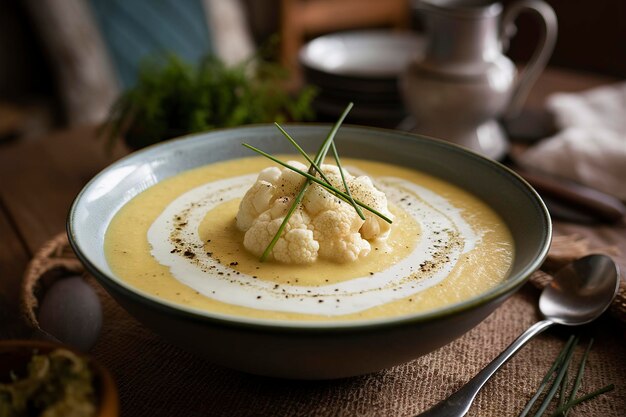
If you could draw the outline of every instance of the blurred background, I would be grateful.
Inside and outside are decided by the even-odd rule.
[[[367,28],[409,29],[419,33],[424,29],[409,0],[181,0],[3,0],[0,4],[0,144],[20,140],[33,140],[53,130],[102,122],[120,94],[135,85],[141,62],[156,53],[173,52],[186,62],[195,63],[207,54],[213,54],[228,65],[242,61],[262,49],[264,57],[282,64],[290,71],[285,90],[296,91],[304,85],[298,69],[297,52],[306,42],[320,35],[339,31]],[[559,21],[558,40],[548,65],[619,78],[626,78],[626,2],[622,0],[546,0],[554,9]],[[517,64],[529,60],[536,43],[538,22],[533,16],[523,15],[517,20],[521,29],[513,39],[508,54]]]

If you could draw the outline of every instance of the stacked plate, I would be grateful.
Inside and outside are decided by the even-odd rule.
[[[399,79],[409,61],[421,55],[424,47],[424,39],[413,33],[376,30],[344,32],[322,36],[312,40],[301,49],[299,58],[307,84],[315,86],[319,92],[314,104],[319,121],[334,121],[342,112],[347,104],[352,101],[356,104],[347,121],[349,123],[394,128],[406,117],[406,113],[399,88]]]

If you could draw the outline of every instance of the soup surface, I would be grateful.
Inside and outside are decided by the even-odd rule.
[[[513,260],[513,244],[509,231],[497,214],[477,198],[453,185],[415,170],[372,161],[342,158],[344,167],[354,175],[368,175],[386,195],[395,218],[388,239],[384,242],[371,241],[372,249],[369,255],[354,262],[341,263],[319,260],[312,264],[301,265],[261,262],[243,247],[243,233],[236,228],[235,217],[242,197],[256,179],[258,172],[273,164],[262,156],[216,163],[185,172],[156,184],[129,201],[114,217],[106,233],[105,248],[107,260],[114,274],[136,288],[164,299],[193,308],[225,314],[272,319],[310,320],[342,320],[398,316],[440,308],[479,295],[501,282],[507,275]],[[283,160],[300,159],[292,156],[282,156]]]

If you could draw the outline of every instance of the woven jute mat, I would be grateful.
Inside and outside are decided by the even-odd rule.
[[[371,375],[332,381],[287,381],[249,375],[220,367],[174,346],[149,331],[129,315],[89,276],[84,277],[98,293],[104,313],[104,324],[100,338],[90,353],[113,372],[119,389],[123,416],[368,416],[412,416],[424,410],[458,389],[499,353],[539,317],[536,308],[538,288],[545,286],[554,271],[572,259],[594,252],[615,254],[616,248],[590,249],[588,243],[577,235],[554,238],[548,261],[530,278],[531,285],[526,285],[479,325],[457,340],[432,353],[405,364]],[[588,361],[580,393],[584,394],[611,383],[618,385],[614,391],[577,406],[569,416],[623,417],[626,409],[626,366],[624,322],[626,318],[625,285],[622,280],[620,294],[608,313],[594,323],[575,330],[584,343],[593,336],[595,342]],[[539,336],[514,357],[480,392],[468,416],[513,416],[518,414],[532,395],[573,329],[560,327]],[[65,235],[59,235],[44,246],[31,263],[24,278],[23,310],[26,320],[34,327],[38,326],[36,313],[39,296],[54,279],[62,279],[64,274],[83,273],[82,268],[69,249]],[[579,345],[575,354],[576,361],[581,357],[584,347]]]

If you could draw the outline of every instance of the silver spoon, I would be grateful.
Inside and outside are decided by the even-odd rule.
[[[523,333],[504,351],[460,389],[430,409],[422,413],[417,417],[462,417],[467,413],[476,395],[492,375],[532,338],[555,324],[574,326],[589,323],[598,317],[609,307],[619,288],[619,271],[617,265],[606,255],[589,255],[573,262],[559,270],[551,284],[545,287],[539,299],[539,308],[545,319],[536,323]]]

